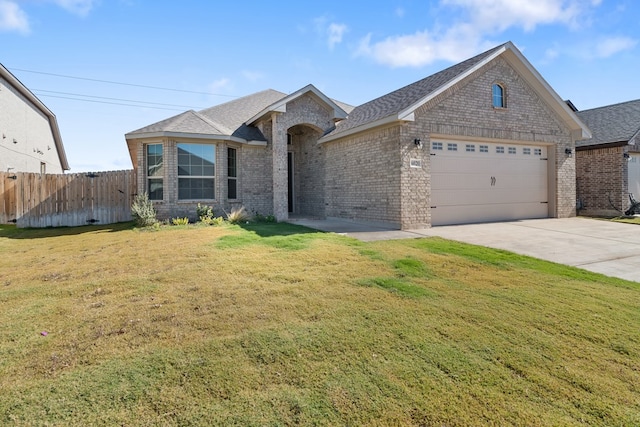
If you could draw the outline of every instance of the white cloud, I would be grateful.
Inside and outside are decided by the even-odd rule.
[[[247,70],[242,70],[241,73],[245,79],[246,79],[252,82],[255,82],[263,78],[263,74],[259,72]]]
[[[595,49],[594,56],[598,58],[607,58],[620,52],[633,49],[637,45],[638,41],[627,37],[611,37],[601,40],[595,45]]]
[[[97,4],[98,0],[54,0],[54,3],[68,11],[74,14],[81,16],[86,16],[93,8]]]
[[[328,40],[329,49],[333,49],[335,45],[341,43],[344,34],[347,30],[347,26],[344,24],[331,23],[327,28]]]
[[[0,0],[0,31],[9,32],[16,32],[24,34],[28,34],[30,32],[30,28],[28,18],[25,12],[19,7],[17,3],[10,1]]]
[[[228,78],[224,77],[217,80],[216,80],[208,85],[208,90],[212,93],[217,93],[226,90],[230,89],[232,87],[231,80]]]
[[[441,0],[441,6],[461,11],[459,20],[440,28],[426,29],[410,34],[391,36],[381,41],[372,42],[370,34],[361,40],[355,55],[372,57],[377,62],[394,67],[410,66],[415,67],[423,66],[439,60],[445,60],[453,62],[459,61],[495,44],[488,39],[496,36],[511,28],[518,28],[530,32],[540,25],[560,24],[575,28],[581,24],[580,20],[591,8],[599,5],[601,0],[456,0]],[[556,54],[550,51],[550,57]]]

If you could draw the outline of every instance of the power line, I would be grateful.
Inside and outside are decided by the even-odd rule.
[[[134,107],[141,108],[145,108],[162,110],[177,111],[185,111],[182,109],[172,108],[158,107],[141,105],[121,103],[113,102],[103,101],[88,99],[82,99],[70,97],[43,94],[39,96],[54,98],[72,100],[85,102],[89,102],[102,104],[115,105]]]
[[[163,106],[180,107],[199,110],[206,108],[204,107],[197,107],[185,105],[171,104],[142,101],[127,99],[116,98],[106,97],[91,95],[87,95],[75,93],[62,92],[46,90],[42,89],[33,89],[34,92],[52,94],[73,96],[77,96],[87,98],[92,98],[116,101],[131,102],[135,103],[156,105]],[[85,99],[78,99],[79,101],[83,101]],[[40,96],[49,96],[44,94],[43,94]]]
[[[38,74],[46,75],[64,78],[97,82],[119,85],[136,87],[159,90],[206,95],[219,96],[225,97],[238,98],[238,96],[223,94],[218,94],[206,92],[194,91],[161,87],[137,84],[90,78],[66,75],[46,72],[22,69],[18,68],[10,68],[10,70]]]

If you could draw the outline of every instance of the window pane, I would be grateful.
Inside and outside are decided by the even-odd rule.
[[[155,178],[148,180],[148,187],[147,192],[150,200],[163,200],[163,180]]]
[[[195,144],[177,143],[178,153],[178,176],[206,176],[213,177],[215,174],[215,145],[205,144]]]
[[[213,199],[215,198],[214,185],[214,179],[206,178],[179,178],[178,183],[178,198],[184,200],[190,200]]]
[[[155,176],[159,177],[163,176],[163,159],[162,144],[150,144],[146,146],[147,177]]]
[[[228,154],[227,158],[228,168],[228,176],[231,177],[237,177],[237,164],[236,149],[230,148],[228,148]]]
[[[504,106],[504,92],[503,87],[497,84],[494,84],[492,88],[493,104],[493,106],[499,108],[503,108]]]
[[[229,178],[228,181],[228,199],[236,199],[237,197],[237,180],[234,178]]]

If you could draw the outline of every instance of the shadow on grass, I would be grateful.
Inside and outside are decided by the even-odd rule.
[[[256,244],[270,246],[278,249],[291,250],[298,250],[307,248],[312,242],[322,236],[327,236],[330,234],[324,232],[308,228],[303,226],[286,223],[249,223],[236,225],[245,233],[223,236],[216,241],[216,247],[224,249],[236,248]]]
[[[0,224],[0,238],[23,239],[32,239],[79,235],[86,233],[105,232],[116,232],[133,229],[136,225],[133,221],[104,225],[92,225],[73,227],[59,227],[37,228],[19,228],[14,225]]]

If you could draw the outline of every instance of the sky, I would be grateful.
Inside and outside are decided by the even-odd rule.
[[[329,97],[353,105],[362,104],[505,42],[512,41],[562,99],[570,99],[580,111],[640,98],[640,3],[636,0],[372,0],[274,1],[140,0],[0,0],[0,62],[42,101],[57,117],[71,173],[128,169],[132,168],[124,134],[192,109],[197,111],[266,89],[291,93],[311,83]]]

